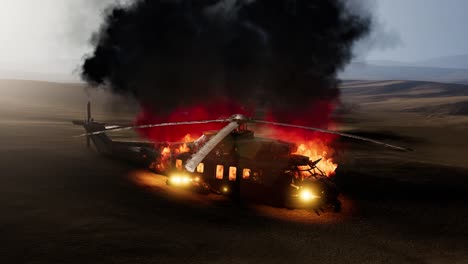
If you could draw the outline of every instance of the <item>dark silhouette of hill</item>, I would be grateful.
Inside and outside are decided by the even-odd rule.
[[[426,81],[451,83],[468,84],[468,69],[458,68],[428,67],[409,65],[399,65],[396,63],[389,63],[386,65],[379,65],[355,62],[348,65],[344,71],[340,74],[340,78],[351,80],[405,80]]]

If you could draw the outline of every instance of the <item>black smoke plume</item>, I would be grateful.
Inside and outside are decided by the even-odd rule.
[[[349,9],[345,0],[150,0],[138,0],[128,5],[114,7],[106,13],[105,23],[92,40],[95,47],[94,53],[87,57],[82,68],[82,78],[93,86],[110,86],[115,92],[132,94],[144,104],[153,106],[153,110],[163,113],[185,104],[203,103],[212,98],[224,97],[242,104],[254,104],[261,107],[289,108],[295,106],[303,106],[317,98],[334,99],[339,95],[336,74],[351,58],[353,43],[369,32],[371,21],[369,16],[355,13]]]

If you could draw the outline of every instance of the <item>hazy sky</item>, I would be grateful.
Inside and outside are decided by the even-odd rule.
[[[395,47],[384,50],[375,49],[366,56],[370,59],[382,59],[404,61],[422,60],[435,57],[464,54],[468,54],[468,30],[467,26],[468,16],[468,0],[377,0],[376,15],[386,28],[398,34],[400,39],[400,44]]]
[[[105,6],[114,0],[0,0],[0,70],[71,74],[79,65],[82,57],[91,50],[88,41],[93,31],[98,29],[101,19],[101,14]],[[468,0],[376,0],[375,12],[380,24],[379,28],[392,38],[386,39],[385,34],[378,34],[374,35],[375,49],[362,56],[371,59],[379,59],[409,61],[442,56],[468,53],[468,30],[466,25],[468,5]]]
[[[89,42],[92,32],[99,28],[102,13],[106,5],[114,0],[0,0],[0,70],[54,73],[62,73],[69,74],[77,68],[84,54],[91,50]]]

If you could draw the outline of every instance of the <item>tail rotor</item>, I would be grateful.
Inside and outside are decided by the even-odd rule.
[[[90,123],[92,119],[91,114],[91,103],[89,100],[87,103],[87,114],[86,123],[88,124]],[[86,137],[86,144],[88,148],[91,146],[91,139],[89,135],[87,136]]]

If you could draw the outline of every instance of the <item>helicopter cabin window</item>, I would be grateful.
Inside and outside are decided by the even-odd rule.
[[[176,169],[181,170],[182,170],[183,163],[181,159],[177,159],[176,162],[175,167],[176,165]]]
[[[250,178],[251,173],[251,169],[245,168],[243,170],[243,179],[244,179],[246,180]]]
[[[199,173],[203,173],[204,171],[204,163],[200,163],[197,167],[196,171]]]
[[[236,180],[237,168],[235,167],[231,167],[233,166],[229,167],[229,181],[234,181]]]
[[[222,180],[223,178],[224,170],[224,166],[222,165],[217,165],[216,168],[216,179]]]

